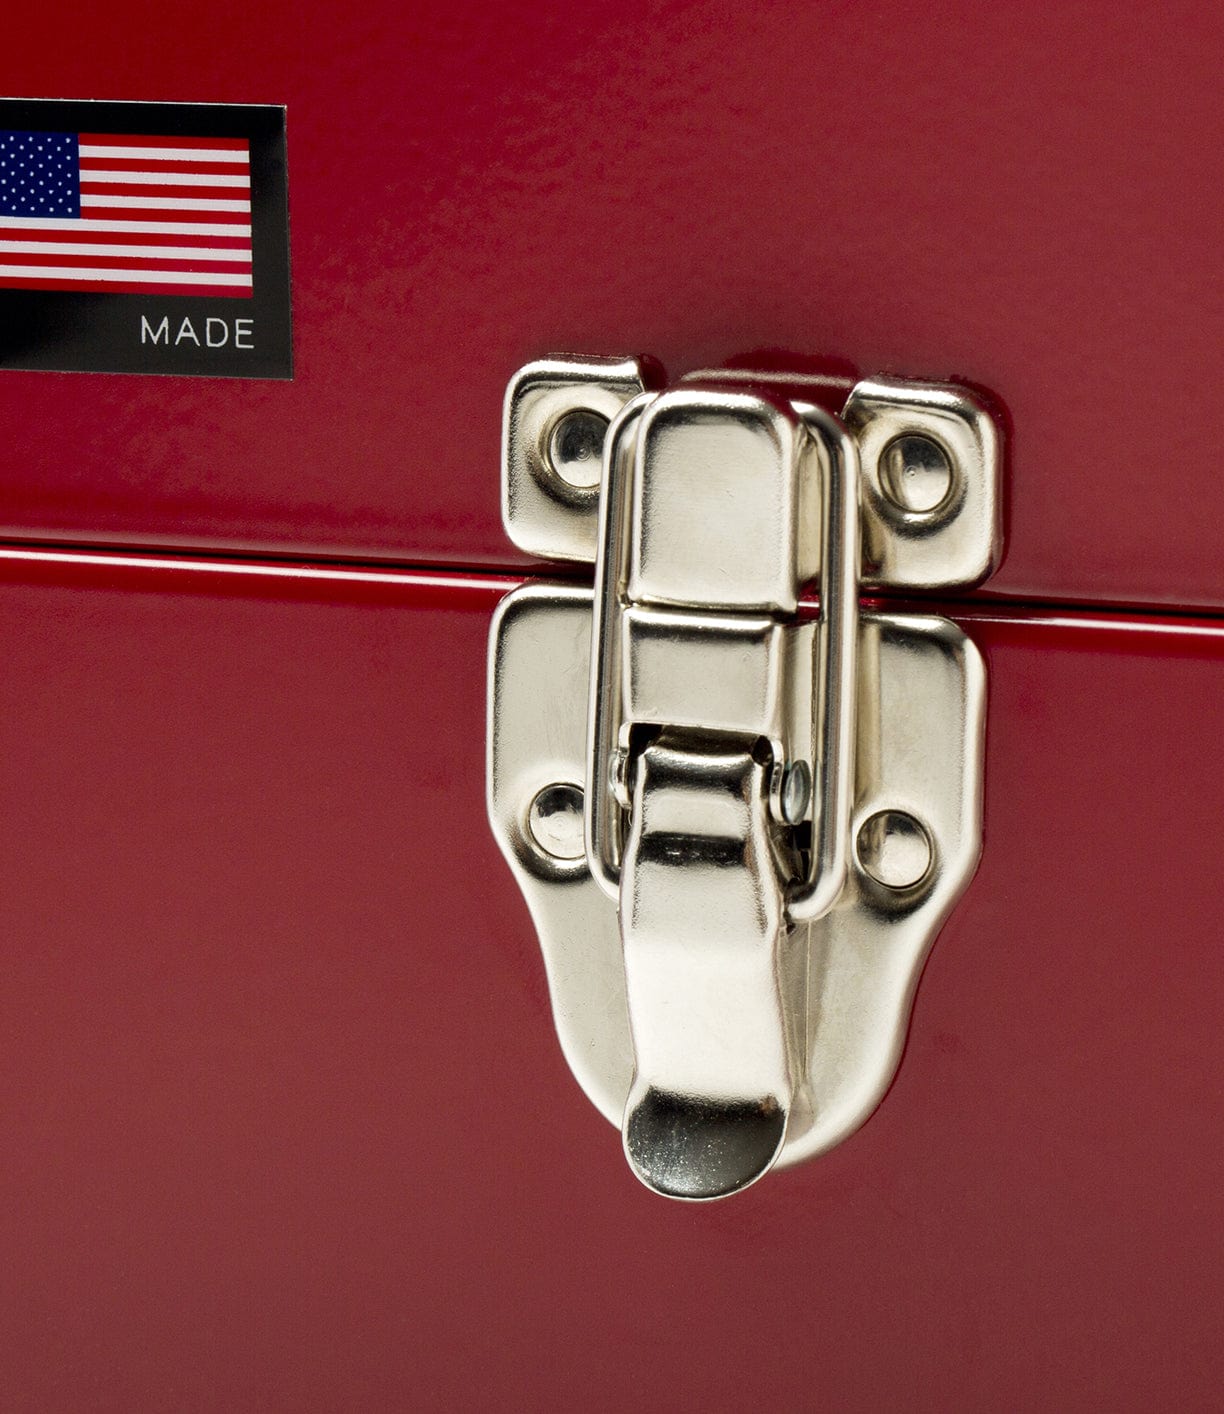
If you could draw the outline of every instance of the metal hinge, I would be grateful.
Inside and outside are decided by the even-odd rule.
[[[652,1190],[681,1199],[719,1198],[839,1142],[869,1116],[896,1071],[918,974],[933,938],[974,871],[979,853],[985,669],[975,646],[947,619],[919,613],[859,612],[859,589],[922,591],[968,586],[989,574],[998,551],[998,432],[985,406],[965,389],[877,378],[840,390],[832,379],[724,372],[694,375],[664,392],[648,389],[650,365],[631,360],[557,359],[528,365],[511,380],[505,404],[502,511],[511,540],[532,556],[594,564],[594,585],[531,583],[500,605],[491,636],[488,804],[494,830],[529,904],[543,948],[557,1030],[571,1069],[598,1109],[621,1127],[631,1168]],[[807,584],[819,585],[819,614],[801,602]]]

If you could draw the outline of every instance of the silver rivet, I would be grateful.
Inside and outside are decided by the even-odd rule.
[[[554,423],[548,438],[547,457],[552,471],[570,487],[582,491],[598,489],[601,480],[603,445],[609,425],[608,419],[591,409],[579,408],[565,413]]]
[[[858,834],[857,851],[861,867],[872,879],[893,890],[908,889],[922,882],[931,867],[933,851],[929,836],[922,824],[906,813],[891,810],[877,813],[864,823]]]
[[[629,809],[631,805],[628,778],[628,754],[622,747],[616,747],[609,753],[608,784],[613,795],[623,808]]]
[[[536,795],[529,810],[528,825],[533,841],[542,852],[555,859],[565,861],[577,860],[584,855],[583,792],[578,786],[566,782],[545,787]]]
[[[948,498],[952,488],[953,477],[950,459],[943,447],[929,437],[916,434],[905,434],[894,439],[885,449],[880,458],[880,476],[881,488],[890,501],[903,511],[923,515],[936,511]]]
[[[781,789],[781,804],[783,817],[787,824],[794,825],[800,823],[806,816],[811,797],[811,772],[805,761],[797,761],[786,767]]]

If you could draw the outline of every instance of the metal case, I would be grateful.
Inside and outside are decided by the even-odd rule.
[[[5,18],[0,94],[287,106],[295,345],[292,382],[15,372],[0,358],[3,960],[0,966],[0,1406],[7,1410],[580,1408],[1212,1409],[1220,1402],[1224,1089],[1216,760],[1224,669],[1221,290],[1220,6],[974,5],[656,3],[417,6],[103,0],[79,14],[28,6]],[[826,412],[865,374],[969,387],[1004,432],[1004,559],[982,589],[870,590],[863,632],[886,636],[898,616],[947,620],[986,666],[981,862],[922,973],[896,1079],[867,1121],[836,1148],[716,1207],[664,1203],[634,1181],[557,1048],[550,995],[564,988],[485,820],[486,643],[505,595],[546,578],[542,548],[504,539],[498,470],[503,392],[513,371],[554,351],[655,353],[643,381],[660,390],[688,369],[801,374]],[[593,1042],[569,1047],[574,1070],[616,1066]],[[576,622],[568,687],[587,692]],[[560,597],[591,597],[575,564]]]

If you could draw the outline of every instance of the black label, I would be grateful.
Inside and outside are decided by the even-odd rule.
[[[0,99],[0,368],[266,378],[292,377],[285,115],[281,107]]]

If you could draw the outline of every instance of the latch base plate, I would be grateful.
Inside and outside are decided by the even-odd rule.
[[[934,616],[863,613],[858,630],[858,713],[850,877],[836,905],[819,921],[797,927],[785,943],[789,995],[806,1001],[791,1008],[793,1053],[804,1060],[779,1164],[792,1164],[830,1149],[861,1125],[883,1097],[899,1062],[917,982],[930,945],[976,868],[981,838],[980,802],[986,687],[985,667],[974,644],[950,621]],[[524,893],[542,946],[556,1027],[567,1062],[591,1101],[619,1128],[635,1071],[617,907],[591,876],[582,843],[593,591],[579,586],[532,584],[510,594],[498,610],[491,641],[488,803],[496,837]]]

